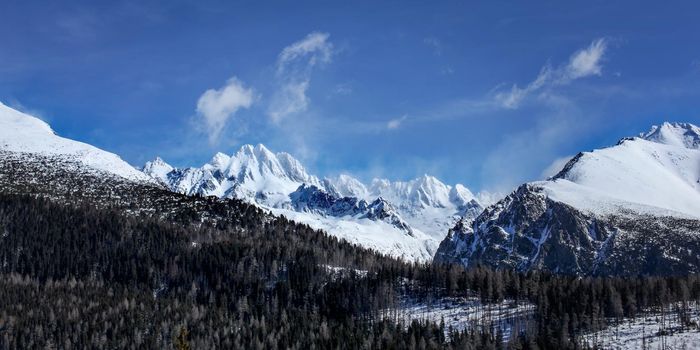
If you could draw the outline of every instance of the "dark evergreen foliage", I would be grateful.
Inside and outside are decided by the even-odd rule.
[[[493,270],[479,267],[467,270],[455,265],[411,264],[393,259],[282,218],[276,218],[255,207],[236,200],[184,196],[153,187],[71,171],[44,172],[28,163],[0,156],[0,349],[31,348],[157,348],[200,349],[223,348],[258,349],[548,349],[587,348],[580,335],[612,325],[616,320],[653,308],[691,328],[685,306],[700,301],[700,280],[699,276],[606,278],[584,278],[535,273],[521,274],[507,270]],[[400,299],[408,296],[421,302],[444,297],[479,297],[486,307],[486,324],[460,332],[446,329],[443,324],[420,322],[402,324],[396,314]],[[535,305],[533,312],[515,320],[514,334],[504,334],[490,316],[490,305],[506,300]]]

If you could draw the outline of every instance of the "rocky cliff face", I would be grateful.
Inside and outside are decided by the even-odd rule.
[[[488,208],[474,221],[462,220],[454,226],[440,245],[435,257],[436,262],[455,263],[471,266],[481,264],[497,268],[511,268],[523,271],[534,269],[566,274],[589,275],[688,274],[700,272],[700,220],[665,216],[622,214],[618,216],[599,216],[584,212],[564,203],[550,199],[538,188],[526,183],[498,204]]]

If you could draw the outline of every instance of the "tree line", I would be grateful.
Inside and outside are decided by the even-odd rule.
[[[614,278],[561,276],[535,272],[523,273],[479,267],[467,269],[455,265],[411,264],[359,247],[281,217],[273,219],[263,211],[233,200],[228,202],[197,198],[192,200],[207,204],[206,211],[191,206],[176,213],[179,220],[146,213],[126,214],[123,207],[111,208],[85,201],[68,204],[30,195],[0,193],[0,348],[188,348],[303,349],[321,348],[438,349],[542,349],[591,348],[582,335],[614,325],[616,321],[654,308],[692,328],[692,320],[683,312],[700,300],[700,279],[697,275],[683,276]],[[523,327],[512,327],[506,343],[502,327],[488,326],[460,331],[447,329],[443,322],[404,321],[394,317],[406,295],[421,302],[449,297],[478,298],[487,309],[504,301],[533,305],[531,312],[519,320]],[[203,213],[219,219],[235,215],[235,220],[201,220]],[[329,272],[329,267],[341,267],[340,273]]]

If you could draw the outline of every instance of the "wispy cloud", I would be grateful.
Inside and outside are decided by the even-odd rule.
[[[394,130],[399,128],[403,122],[407,119],[407,115],[400,116],[402,117],[391,119],[391,120],[387,122],[386,128],[390,130]]]
[[[228,80],[224,86],[218,89],[210,89],[204,92],[198,100],[196,109],[198,117],[204,120],[209,138],[211,144],[216,143],[228,121],[234,116],[239,109],[244,108],[248,108],[253,104],[255,97],[253,88],[246,88],[243,83],[234,76]]]
[[[96,14],[88,10],[81,9],[73,11],[58,14],[55,23],[55,30],[52,34],[59,39],[72,42],[81,42],[96,39],[98,30],[102,23]]]
[[[423,43],[428,46],[432,48],[433,52],[433,54],[437,56],[441,56],[443,48],[442,43],[440,40],[434,37],[427,37],[429,38],[424,38]]]
[[[347,83],[342,83],[344,84],[337,84],[333,90],[333,94],[342,96],[345,95],[349,95],[353,93],[353,90],[351,85]]]
[[[29,115],[40,119],[50,124],[51,120],[47,114],[42,110],[26,106],[16,99],[11,98],[6,102],[9,107]]]
[[[312,32],[303,39],[292,44],[284,48],[279,55],[277,63],[278,72],[280,73],[291,65],[300,60],[306,60],[306,65],[311,67],[319,63],[329,63],[332,57],[333,45],[328,41],[329,33]]]
[[[574,156],[570,156],[559,157],[555,159],[544,169],[540,175],[540,179],[547,179],[554,176],[560,172],[564,167]]]
[[[602,63],[607,47],[607,43],[606,39],[602,38],[593,41],[588,47],[578,50],[572,55],[567,63],[554,68],[547,64],[540,71],[537,78],[524,87],[520,87],[515,83],[508,91],[500,91],[496,93],[495,99],[502,107],[510,109],[517,109],[525,98],[536,92],[569,84],[575,80],[591,76],[602,74]]]
[[[555,173],[563,167],[564,159],[569,157],[562,157],[562,151],[580,140],[597,122],[597,118],[581,118],[583,112],[578,106],[560,100],[561,105],[553,111],[547,112],[530,127],[503,135],[496,146],[488,153],[482,165],[482,179],[485,187],[493,191],[509,192],[517,185],[525,181],[540,180]]]
[[[268,112],[271,119],[274,123],[280,123],[286,116],[303,111],[307,109],[309,102],[309,98],[305,95],[310,83],[310,79],[304,79],[306,80],[290,81],[282,85],[276,93],[270,105],[270,108]]]
[[[279,87],[273,96],[268,108],[268,115],[273,123],[278,123],[291,115],[305,111],[308,107],[310,99],[307,95],[307,91],[310,85],[312,69],[318,65],[330,63],[333,55],[333,46],[330,42],[328,33],[314,32],[309,34],[303,39],[284,48],[279,55],[276,64],[276,77]]]

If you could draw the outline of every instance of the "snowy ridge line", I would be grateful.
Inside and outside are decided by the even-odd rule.
[[[152,179],[127,163],[115,154],[107,152],[88,144],[64,138],[57,135],[47,123],[39,119],[13,109],[0,102],[0,149],[5,151],[29,154],[55,155],[75,160],[83,164],[88,168],[96,169],[117,175],[132,181],[153,183]]]
[[[261,144],[243,146],[231,156],[219,152],[206,164],[198,168],[174,168],[159,158],[145,164],[142,171],[176,192],[191,195],[212,195],[222,198],[238,198],[294,220],[380,252],[411,261],[431,261],[439,243],[453,224],[462,217],[475,218],[483,208],[476,196],[464,186],[458,184],[454,186],[446,185],[434,177],[426,175],[407,182],[374,179],[369,187],[348,174],[321,180],[316,176],[309,174],[300,162],[287,153],[274,153]]]
[[[700,250],[700,128],[689,123],[664,123],[635,138],[624,138],[617,145],[579,154],[570,160],[559,173],[548,180],[526,183],[498,202],[488,207],[472,221],[459,221],[438,248],[435,259],[444,262],[458,263],[468,266],[479,263],[498,268],[512,268],[520,270],[543,269],[556,273],[577,274],[672,274],[700,272],[700,260],[696,252]]]

